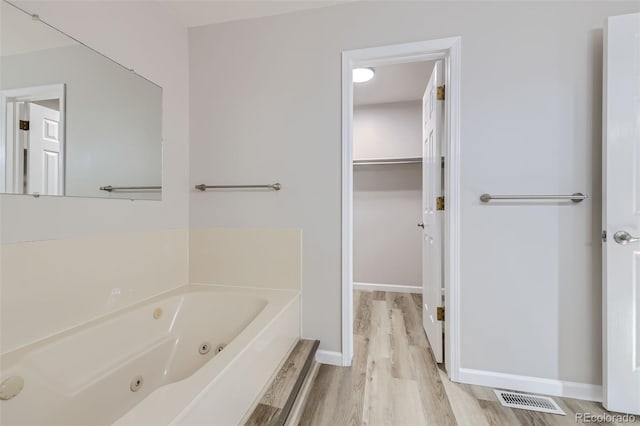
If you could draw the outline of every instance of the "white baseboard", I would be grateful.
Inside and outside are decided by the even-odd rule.
[[[365,283],[354,282],[353,285],[354,290],[380,291],[384,291],[406,293],[422,293],[422,287],[420,286],[401,285],[387,284]]]
[[[326,364],[338,366],[342,366],[342,359],[343,357],[341,352],[330,351],[322,350],[317,350],[315,358],[317,362],[322,364]]]
[[[515,375],[489,371],[462,368],[459,370],[458,381],[464,383],[503,389],[549,395],[584,400],[601,402],[603,398],[603,393],[602,386],[597,385],[541,378],[528,376]]]

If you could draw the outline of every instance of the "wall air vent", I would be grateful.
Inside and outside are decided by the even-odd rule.
[[[497,397],[503,406],[513,408],[562,415],[566,415],[565,413],[552,398],[548,397],[500,390],[494,390]]]

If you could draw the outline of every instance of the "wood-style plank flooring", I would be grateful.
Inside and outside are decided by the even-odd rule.
[[[501,425],[576,425],[575,413],[602,414],[606,412],[599,403],[560,398],[554,398],[567,414],[563,416],[506,408],[501,405],[490,388],[452,383],[434,360],[422,327],[421,295],[401,293],[356,291],[354,295],[354,357],[352,367],[347,368],[325,365],[321,366],[300,421],[300,425],[463,425],[478,426]]]
[[[286,360],[265,392],[262,398],[245,424],[245,426],[271,426],[284,425],[288,415],[309,369],[313,363],[319,341],[303,339],[298,341]]]

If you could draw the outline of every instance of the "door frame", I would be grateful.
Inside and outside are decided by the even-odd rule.
[[[445,301],[445,363],[448,376],[453,381],[458,381],[460,366],[459,338],[460,262],[460,181],[461,73],[461,36],[439,39],[343,51],[342,56],[342,361],[342,366],[350,366],[353,358],[353,92],[352,69],[359,66],[378,66],[440,59],[444,60],[444,82],[446,88],[445,119],[443,142],[443,153],[447,159],[445,177],[444,246],[443,252]]]

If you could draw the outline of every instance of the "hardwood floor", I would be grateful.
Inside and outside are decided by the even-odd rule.
[[[606,412],[599,403],[559,398],[554,399],[568,415],[563,416],[506,408],[501,405],[490,388],[452,383],[435,362],[422,328],[421,311],[421,295],[403,293],[354,291],[354,357],[352,367],[347,368],[325,365],[321,366],[300,421],[300,425],[470,425],[474,426],[505,425],[576,425],[575,413],[602,414]]]

